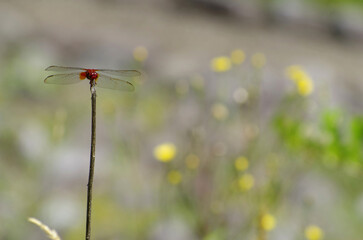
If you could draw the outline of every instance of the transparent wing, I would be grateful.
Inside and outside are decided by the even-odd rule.
[[[80,82],[81,80],[78,73],[71,73],[69,74],[59,74],[51,75],[46,78],[45,78],[44,82],[48,84],[72,84]]]
[[[123,80],[121,79],[110,77],[101,73],[99,73],[99,76],[97,80],[97,86],[103,88],[118,90],[125,91],[134,91],[134,87],[133,84],[128,81]]]
[[[116,70],[102,69],[98,69],[95,71],[100,72],[113,76],[120,77],[136,77],[141,75],[141,73],[139,71],[135,70]]]
[[[72,67],[55,66],[49,66],[49,67],[44,70],[47,71],[57,71],[55,72],[60,71],[82,71],[86,70],[84,68]]]

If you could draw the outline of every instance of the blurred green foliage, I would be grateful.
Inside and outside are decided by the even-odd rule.
[[[299,82],[286,80],[287,90],[279,89],[279,100],[270,98],[264,84],[270,80],[265,71],[269,66],[264,54],[246,54],[246,60],[233,65],[227,57],[219,57],[210,70],[201,71],[198,75],[184,76],[179,79],[143,79],[134,95],[98,89],[98,120],[95,183],[94,187],[93,232],[96,239],[167,239],[176,235],[189,239],[217,240],[222,239],[276,239],[279,234],[288,234],[287,228],[298,229],[292,234],[298,239],[304,239],[304,228],[311,224],[318,225],[329,239],[341,239],[340,233],[344,227],[348,239],[359,239],[363,232],[358,226],[363,215],[352,205],[358,205],[361,197],[362,163],[363,117],[351,115],[341,109],[323,105],[324,100],[317,97],[319,90],[309,86],[308,92],[299,92]],[[57,230],[63,239],[79,239],[84,230],[85,186],[88,163],[89,95],[87,84],[66,87],[43,85],[40,78],[41,70],[31,65],[31,61],[22,63],[14,56],[3,66],[1,95],[0,176],[1,211],[0,222],[5,223],[0,231],[0,239],[37,239],[36,230],[24,223],[28,216],[36,217]],[[163,143],[169,157],[165,160],[158,159],[155,149]],[[19,64],[28,65],[20,75],[17,71]],[[130,67],[143,68],[143,64],[132,62]],[[319,112],[313,111],[313,103],[319,103]],[[170,146],[175,146],[176,152],[170,150]]]

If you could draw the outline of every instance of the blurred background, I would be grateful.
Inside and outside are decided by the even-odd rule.
[[[97,89],[97,136],[92,231],[93,239],[204,240],[234,239],[281,240],[360,239],[363,234],[363,170],[362,159],[363,121],[362,110],[363,0],[140,0],[92,0],[88,1],[0,0],[0,239],[47,239],[46,235],[36,226],[27,221],[27,217],[35,217],[56,230],[63,240],[82,239],[85,233],[86,195],[89,161],[91,110],[89,86],[85,83],[64,86],[43,84],[44,78],[51,73],[43,71],[49,65],[119,69],[137,69],[143,72],[142,79],[135,79],[136,92],[131,93],[102,89]]]

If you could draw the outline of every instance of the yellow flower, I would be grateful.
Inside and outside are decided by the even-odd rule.
[[[239,186],[242,191],[247,191],[251,189],[254,185],[254,177],[250,174],[245,174],[243,175],[239,178],[238,183]]]
[[[311,94],[313,92],[314,88],[313,82],[311,78],[307,72],[303,70],[302,66],[296,65],[292,65],[287,68],[285,72],[286,72],[286,76],[296,84],[298,93],[302,96],[307,96]]]
[[[231,67],[231,61],[228,57],[222,56],[221,57],[217,57],[212,59],[211,63],[211,67],[213,71],[218,72],[223,72],[228,71]]]
[[[170,184],[171,183],[172,185],[176,185],[180,183],[182,180],[182,176],[180,172],[176,170],[172,170],[168,173],[167,177]]]
[[[276,224],[276,220],[275,220],[274,216],[273,216],[270,214],[263,214],[261,218],[261,222],[260,223],[262,228],[266,231],[270,231],[275,228]]]
[[[287,67],[285,71],[286,76],[291,80],[296,82],[299,79],[305,78],[306,77],[306,73],[305,72],[302,68],[301,66],[297,65],[292,65],[288,67]]]
[[[246,157],[241,156],[239,157],[235,160],[235,167],[238,171],[242,171],[246,170],[249,166],[249,163]]]
[[[311,79],[309,78],[305,78],[307,79],[302,79],[297,82],[297,89],[299,94],[303,96],[307,96],[311,94],[313,91],[313,83]]]
[[[262,53],[255,53],[252,57],[251,62],[254,67],[258,69],[260,69],[265,66],[266,62],[266,58],[264,54]]]
[[[198,168],[200,160],[197,156],[193,154],[189,154],[186,158],[185,161],[185,165],[186,163],[187,168],[191,169],[195,169]]]
[[[226,119],[228,117],[229,113],[229,112],[228,108],[224,105],[220,103],[217,103],[213,105],[211,109],[212,114],[216,119],[221,121]]]
[[[236,65],[242,64],[243,63],[245,59],[245,55],[244,51],[241,50],[241,49],[237,49],[233,51],[232,50],[231,57],[231,62]]]
[[[324,234],[322,230],[317,226],[313,225],[309,225],[305,230],[305,235],[306,239],[311,240],[319,240],[323,239]]]
[[[140,62],[144,62],[147,59],[148,55],[148,50],[143,46],[139,46],[134,49],[133,54],[135,60]]]
[[[164,143],[159,145],[154,148],[154,157],[158,160],[162,162],[169,162],[175,157],[176,153],[176,147],[174,144],[170,143]]]

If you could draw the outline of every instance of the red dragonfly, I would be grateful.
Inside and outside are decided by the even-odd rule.
[[[80,82],[83,80],[87,79],[91,82],[91,81],[95,81],[96,85],[102,88],[112,89],[126,91],[134,91],[134,85],[129,81],[124,79],[129,79],[140,76],[142,74],[136,70],[120,70],[98,69],[90,69],[73,67],[51,66],[45,69],[46,71],[65,72],[57,74],[51,75],[45,78],[44,82],[48,84],[72,84]]]

